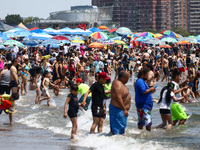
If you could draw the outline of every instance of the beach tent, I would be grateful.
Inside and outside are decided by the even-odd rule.
[[[0,22],[0,31],[3,32],[13,29],[14,27],[11,26],[4,23]]]
[[[18,26],[25,30],[30,30],[21,22],[22,23],[18,24]]]
[[[44,30],[44,31],[51,35],[63,35],[65,33],[63,33],[58,30],[56,30],[52,28],[47,28],[42,30]]]

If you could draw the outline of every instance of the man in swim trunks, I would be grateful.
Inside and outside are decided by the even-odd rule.
[[[12,63],[13,63],[10,69],[10,87],[12,91],[12,93],[18,93],[19,91],[20,85],[18,80],[17,69],[16,68],[18,64],[18,60],[19,59],[15,58]]]
[[[168,83],[169,68],[169,63],[168,56],[165,52],[163,61],[162,66],[162,70],[164,73],[164,75],[161,82],[163,82],[165,78]]]
[[[146,130],[151,131],[151,124],[152,126],[151,117],[151,111],[153,107],[153,101],[151,93],[155,92],[155,88],[153,87],[149,88],[149,87],[145,81],[147,80],[149,70],[146,68],[142,68],[139,73],[138,78],[135,84],[135,100],[138,116],[138,129],[143,129],[143,126],[146,126]]]
[[[112,84],[111,93],[111,100],[109,108],[110,120],[110,128],[112,133],[115,134],[124,134],[126,126],[128,114],[128,110],[130,109],[131,101],[131,97],[128,88],[124,85],[128,82],[130,75],[127,71],[121,71],[118,76],[118,79],[115,79]]]

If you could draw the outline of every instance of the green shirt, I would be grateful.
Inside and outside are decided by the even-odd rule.
[[[83,95],[91,88],[86,84],[84,83],[81,83],[78,87],[78,92],[82,93],[80,94]],[[92,95],[91,91],[88,96],[92,96]]]
[[[104,86],[105,93],[107,91],[110,91],[112,86],[112,84],[110,83],[106,84]],[[109,97],[111,94],[112,93],[108,94],[107,93],[106,97]]]

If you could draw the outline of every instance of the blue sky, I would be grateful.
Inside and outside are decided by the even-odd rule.
[[[0,0],[0,7],[1,5],[0,12],[0,18],[3,19],[8,15],[6,14],[19,14],[23,17],[33,16],[36,17],[44,18],[46,19],[49,15],[50,12],[58,11],[63,10],[70,9],[70,6],[81,5],[91,5],[91,0]]]

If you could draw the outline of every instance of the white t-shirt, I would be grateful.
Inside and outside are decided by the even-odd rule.
[[[167,90],[166,90],[163,92],[162,99],[159,105],[160,107],[160,109],[166,109],[170,110],[171,106],[173,101],[171,100],[170,104],[168,107],[166,100],[166,98]],[[171,97],[175,96],[176,95],[172,92],[170,93]]]
[[[64,54],[67,54],[68,52],[69,47],[68,46],[64,46]]]
[[[176,86],[174,86],[174,90],[179,90],[180,89],[179,84],[174,81],[171,82]],[[177,98],[178,98],[182,97],[181,92],[180,92],[175,95]]]

